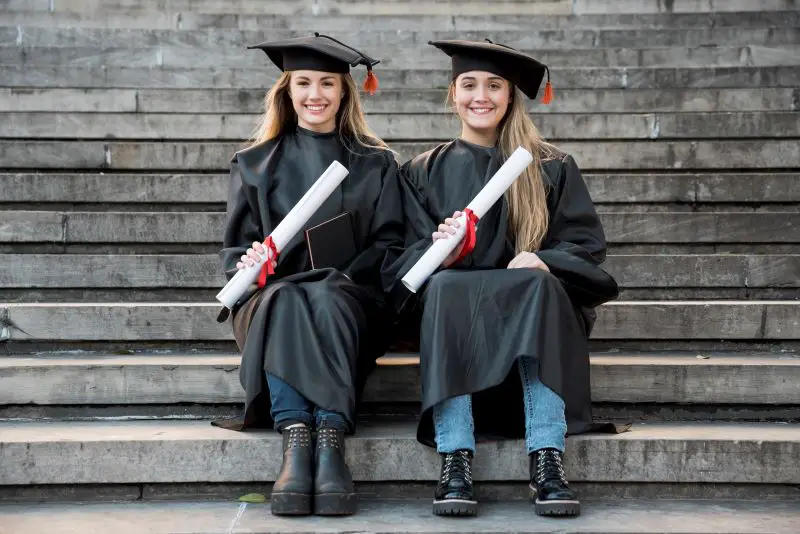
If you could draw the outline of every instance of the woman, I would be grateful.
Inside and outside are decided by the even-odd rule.
[[[366,124],[349,67],[363,64],[369,69],[365,89],[373,93],[378,83],[371,70],[376,61],[331,38],[317,34],[312,37],[256,45],[284,72],[266,95],[264,117],[253,145],[237,153],[232,160],[224,244],[220,256],[228,278],[266,253],[262,241],[333,161],[338,159],[349,171],[348,177],[313,216],[306,229],[325,223],[319,241],[306,243],[302,234],[293,239],[265,269],[275,272],[261,277],[252,294],[242,299],[233,312],[233,331],[242,355],[240,378],[247,395],[243,422],[219,425],[234,429],[272,424],[283,436],[283,464],[270,496],[273,515],[349,515],[357,509],[351,474],[344,458],[344,435],[354,431],[356,404],[366,375],[386,348],[387,328],[393,317],[385,303],[380,282],[380,268],[389,246],[402,244],[402,214],[394,155]],[[322,255],[328,256],[328,265],[318,265]],[[312,439],[312,429],[316,429],[316,444]]]
[[[435,445],[442,458],[441,476],[432,511],[438,515],[473,515],[478,512],[472,485],[472,459],[475,452],[475,434],[492,437],[521,437],[523,427],[529,459],[530,487],[537,515],[578,515],[580,501],[565,479],[562,463],[566,432],[584,432],[592,428],[587,339],[595,317],[592,308],[617,296],[617,283],[598,266],[605,258],[606,244],[603,231],[575,160],[544,141],[525,112],[523,94],[534,100],[547,71],[546,102],[551,96],[548,68],[521,52],[489,42],[441,41],[431,43],[453,58],[449,99],[462,121],[462,136],[414,158],[400,169],[408,236],[404,255],[385,274],[401,278],[423,253],[433,240],[448,239],[458,229],[461,211],[519,145],[533,153],[534,161],[501,200],[479,221],[473,250],[465,250],[463,240],[421,291],[417,302],[396,285],[391,290],[408,301],[401,306],[421,313],[420,344],[423,408],[417,439],[426,444]]]

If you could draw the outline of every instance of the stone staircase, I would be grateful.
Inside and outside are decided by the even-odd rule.
[[[792,0],[535,0],[531,1],[275,0],[4,0],[0,2],[0,496],[0,532],[374,532],[549,532],[800,532],[800,98],[800,5]],[[253,491],[267,494],[279,467],[280,439],[272,432],[235,433],[211,427],[208,419],[236,414],[242,403],[237,357],[228,325],[217,325],[214,297],[222,282],[216,255],[222,233],[229,157],[253,131],[265,89],[278,74],[244,44],[314,31],[329,33],[384,59],[377,69],[382,91],[363,99],[372,127],[406,158],[458,133],[457,122],[443,106],[449,62],[425,43],[432,38],[491,38],[533,52],[551,65],[556,100],[549,106],[529,104],[538,127],[580,163],[611,243],[607,267],[623,288],[620,300],[601,307],[592,342],[592,388],[597,418],[634,422],[630,433],[571,437],[568,441],[567,473],[586,501],[581,519],[556,523],[535,518],[524,500],[526,475],[521,442],[480,444],[475,466],[484,507],[474,523],[433,520],[428,505],[438,470],[437,455],[416,443],[410,417],[417,409],[419,387],[415,355],[389,354],[369,381],[360,431],[347,444],[362,500],[361,514],[346,520],[278,520],[261,505],[239,506],[235,498]]]

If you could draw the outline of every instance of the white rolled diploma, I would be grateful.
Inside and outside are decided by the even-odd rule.
[[[515,181],[533,161],[532,155],[524,148],[518,147],[482,189],[465,208],[472,210],[479,220],[511,186]],[[465,234],[467,226],[466,214],[457,219],[460,223],[455,235],[451,235],[446,239],[441,239],[434,242],[417,262],[401,280],[404,286],[412,292],[416,293],[419,289],[457,246]]]
[[[342,182],[349,172],[342,164],[334,160],[278,225],[274,229],[270,235],[274,243],[278,253],[298,234],[317,210]],[[272,251],[268,249],[259,262],[252,266],[240,269],[216,296],[216,299],[230,310],[256,280],[264,264],[272,255]]]

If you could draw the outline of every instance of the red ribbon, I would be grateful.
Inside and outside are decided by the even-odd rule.
[[[271,236],[268,236],[263,243],[268,250],[267,257],[257,279],[257,284],[259,288],[263,288],[265,286],[268,275],[274,275],[275,271],[272,265],[272,260],[277,260],[279,254],[276,246]],[[270,256],[269,251],[273,252]]]
[[[461,260],[473,251],[476,244],[476,226],[479,220],[478,216],[470,209],[466,208],[464,211],[467,219],[467,225],[466,234],[464,240],[464,245],[458,257],[454,262],[455,263]]]

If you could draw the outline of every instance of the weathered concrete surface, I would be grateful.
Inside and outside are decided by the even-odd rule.
[[[614,533],[692,533],[795,534],[798,517],[794,503],[789,501],[757,500],[664,501],[660,500],[591,501],[583,503],[581,517],[564,520],[537,518],[529,504],[524,502],[482,503],[479,516],[466,522],[430,515],[430,498],[416,500],[390,501],[360,501],[358,515],[342,518],[282,518],[270,515],[268,504],[242,504],[235,502],[184,501],[164,503],[72,504],[40,504],[33,508],[25,505],[0,505],[0,520],[16,534],[100,532],[110,528],[117,534],[138,534],[145,531],[151,534],[271,534],[275,532],[313,534],[345,532],[418,533],[517,532],[521,534],[551,532],[554,527],[565,534],[593,532]]]
[[[357,515],[344,518],[280,518],[270,514],[268,505],[241,504],[233,502],[184,501],[164,503],[72,504],[43,504],[32,508],[22,505],[5,505],[0,507],[0,520],[17,534],[97,532],[110,527],[116,534],[138,534],[144,531],[154,534],[271,534],[276,532],[309,534],[342,532],[423,533],[505,532],[534,533],[552,532],[557,520],[537,518],[526,502],[482,503],[479,517],[469,520],[468,530],[464,522],[430,515],[430,501],[426,499],[393,501],[361,501]],[[558,531],[566,534],[592,532],[617,533],[657,533],[674,532],[703,534],[722,533],[760,534],[764,532],[779,534],[794,534],[797,516],[792,502],[763,500],[749,501],[707,501],[626,500],[622,501],[591,501],[584,504],[580,517],[558,522]]]
[[[711,170],[720,171],[728,169],[795,169],[800,167],[800,145],[794,140],[654,141],[638,141],[616,142],[611,141],[555,142],[565,152],[574,155],[582,170],[587,171],[616,170]],[[86,141],[16,141],[0,140],[0,167],[8,169],[56,169],[179,170],[183,171],[214,170],[227,172],[232,155],[246,146],[244,142],[114,142]],[[390,146],[398,151],[401,162],[435,147],[437,143],[416,143],[394,142]]]
[[[659,0],[627,0],[616,4],[586,0],[571,2],[563,0],[502,0],[492,5],[500,12],[518,14],[530,13],[544,15],[558,14],[613,13],[701,13],[735,11],[772,11],[792,9],[796,7],[794,0],[683,0],[663,2]],[[382,15],[408,12],[408,0],[377,1],[373,0],[332,0],[323,4],[310,0],[294,1],[286,0],[270,2],[268,6],[258,0],[232,0],[223,4],[213,0],[162,0],[152,11],[160,12],[191,11],[202,13],[216,13],[241,12],[247,14],[279,13],[284,14],[306,13],[315,15],[352,14],[360,13]],[[13,11],[82,13],[98,11],[100,7],[113,13],[126,14],[141,8],[141,4],[133,0],[58,0],[54,2],[47,0],[8,0],[3,5],[3,11]],[[428,0],[414,5],[424,14],[451,14],[457,7],[466,11],[480,8],[479,14],[486,14],[487,7],[479,1]]]
[[[686,47],[739,45],[781,46],[800,44],[800,28],[698,28],[664,29],[562,29],[538,31],[534,28],[526,31],[506,31],[498,32],[504,42],[518,49],[613,48]],[[263,32],[233,29],[177,30],[68,28],[51,28],[0,26],[0,43],[12,43],[24,48],[51,47],[98,47],[104,49],[126,48],[139,49],[155,46],[192,48],[239,49],[243,55],[256,56],[254,51],[246,51],[246,46],[263,41]],[[487,36],[485,30],[466,32],[443,31],[365,30],[359,31],[331,32],[330,35],[368,53],[372,50],[427,48],[429,40],[459,39],[477,40]],[[308,35],[309,31],[272,30],[269,35],[272,41]]]
[[[605,13],[700,13],[722,11],[750,11],[792,9],[796,8],[796,2],[792,0],[675,0],[668,1],[654,0],[624,0],[617,2],[599,2],[595,0],[576,0],[573,4],[574,14]]]
[[[229,178],[228,174],[148,174],[70,173],[64,174],[20,173],[0,173],[0,202],[14,202],[101,203],[106,204],[191,203],[196,204],[225,203],[227,199],[227,187]],[[772,177],[764,177],[763,184],[773,183]]]
[[[535,48],[522,51],[532,54],[541,62],[562,67],[639,67],[764,66],[797,65],[799,48],[793,45],[767,46],[737,44],[718,46],[705,44],[701,46],[578,48],[568,50]],[[154,68],[247,68],[254,64],[254,55],[242,52],[241,47],[222,48],[169,46],[155,43],[148,47],[132,48],[121,46],[38,46],[34,47],[0,46],[0,63],[4,65],[37,66],[60,66]],[[438,69],[443,65],[441,52],[434,48],[418,46],[398,49],[381,61],[381,69]]]
[[[16,211],[0,211],[0,233],[0,242],[125,243],[218,243],[221,237],[225,214],[220,212],[60,212]],[[800,243],[800,212],[705,212],[623,213],[605,212],[600,215],[608,241],[612,243]],[[45,221],[51,231],[42,233],[32,221]]]
[[[800,114],[788,112],[730,112],[726,113],[565,114],[531,115],[542,135],[550,139],[595,139],[599,140],[679,138],[708,139],[797,137],[800,133]],[[5,125],[0,136],[10,138],[163,139],[206,140],[234,140],[248,138],[258,122],[258,115],[232,114],[183,114],[161,113],[136,114],[124,113],[13,113],[0,113],[0,121]],[[388,141],[396,139],[434,140],[455,138],[460,134],[460,120],[453,114],[374,114],[369,117],[371,126],[377,134]]]
[[[108,9],[85,11],[62,11],[57,4],[55,11],[4,12],[1,20],[6,25],[65,27],[170,29],[186,30],[232,28],[263,31],[276,30],[306,31],[312,27],[321,32],[338,31],[350,31],[356,28],[369,28],[373,30],[440,31],[485,31],[524,30],[533,27],[542,30],[584,28],[582,29],[625,28],[647,29],[728,27],[754,28],[792,27],[800,25],[800,16],[797,11],[769,11],[709,12],[700,17],[693,13],[678,13],[670,12],[635,14],[629,13],[584,14],[579,17],[554,15],[504,14],[471,16],[452,11],[446,15],[412,15],[404,13],[394,15],[362,14],[350,15],[334,14],[318,15],[298,13],[288,15],[272,14],[258,15],[243,13],[232,8],[229,13],[204,13],[197,10],[177,12],[168,10],[149,9],[145,6],[118,11]],[[8,5],[7,1],[0,9]]]
[[[3,303],[0,308],[19,327],[9,332],[13,341],[175,341],[184,340],[195,341],[228,340],[232,338],[229,325],[215,322],[220,305],[201,303]],[[592,339],[641,340],[755,340],[800,339],[800,301],[616,301],[598,308],[598,322],[592,333]]]
[[[177,255],[1,254],[0,264],[8,267],[0,272],[0,288],[213,288],[223,286],[225,279],[221,272],[217,255]],[[753,254],[677,255],[610,255],[603,267],[614,276],[621,288],[751,288],[800,287],[800,255]]]
[[[125,112],[168,113],[245,113],[258,114],[263,112],[265,91],[261,89],[101,89],[17,88],[0,88],[0,112]],[[548,106],[529,99],[526,103],[529,112],[540,114],[561,113],[584,113],[590,110],[608,113],[637,112],[700,112],[793,111],[797,109],[800,90],[788,88],[734,89],[629,89],[558,89],[557,96]],[[449,114],[443,90],[382,90],[375,95],[360,100],[367,114],[380,113],[426,113]]]
[[[223,67],[210,69],[143,69],[119,67],[0,66],[0,78],[10,87],[67,88],[123,88],[202,89],[208,88],[227,89],[265,89],[277,80],[278,71],[265,65],[264,69],[232,69]],[[797,87],[800,74],[795,66],[745,67],[731,67],[593,68],[552,68],[552,78],[557,81],[556,91],[563,89],[659,89]],[[439,70],[381,70],[380,75],[381,88],[393,90],[415,90],[446,89],[451,80],[451,72],[444,62]]]
[[[238,374],[240,358],[238,354],[148,354],[132,356],[40,357],[6,357],[0,360],[0,376],[4,385],[0,393],[0,404],[73,405],[175,404],[180,403],[240,403],[244,401]],[[797,355],[708,353],[677,355],[645,354],[601,354],[591,356],[592,397],[595,402],[800,405],[800,359]],[[417,358],[413,355],[382,357],[377,369],[369,378],[364,395],[365,402],[419,402],[420,392]]]
[[[98,203],[151,204],[169,203],[192,204],[224,204],[227,200],[228,174],[144,173],[131,174],[101,173],[0,173],[0,202]],[[614,212],[614,205],[625,206],[634,203],[793,203],[800,202],[800,173],[741,173],[601,174],[586,172],[583,176],[595,204],[607,204],[606,209]]]
[[[132,421],[126,422],[13,423],[0,421],[0,439],[6,468],[0,473],[0,484],[144,483],[149,482],[238,482],[275,480],[281,459],[281,437],[272,431],[234,432],[211,426],[207,421]],[[689,482],[797,484],[800,480],[800,465],[795,461],[800,450],[800,427],[780,424],[635,424],[631,431],[616,435],[598,434],[569,437],[566,456],[567,476],[574,481]],[[434,480],[439,474],[439,458],[435,451],[417,443],[414,423],[363,424],[356,435],[348,440],[347,453],[355,481]],[[480,443],[474,464],[476,480],[527,480],[528,469],[523,440]]]

